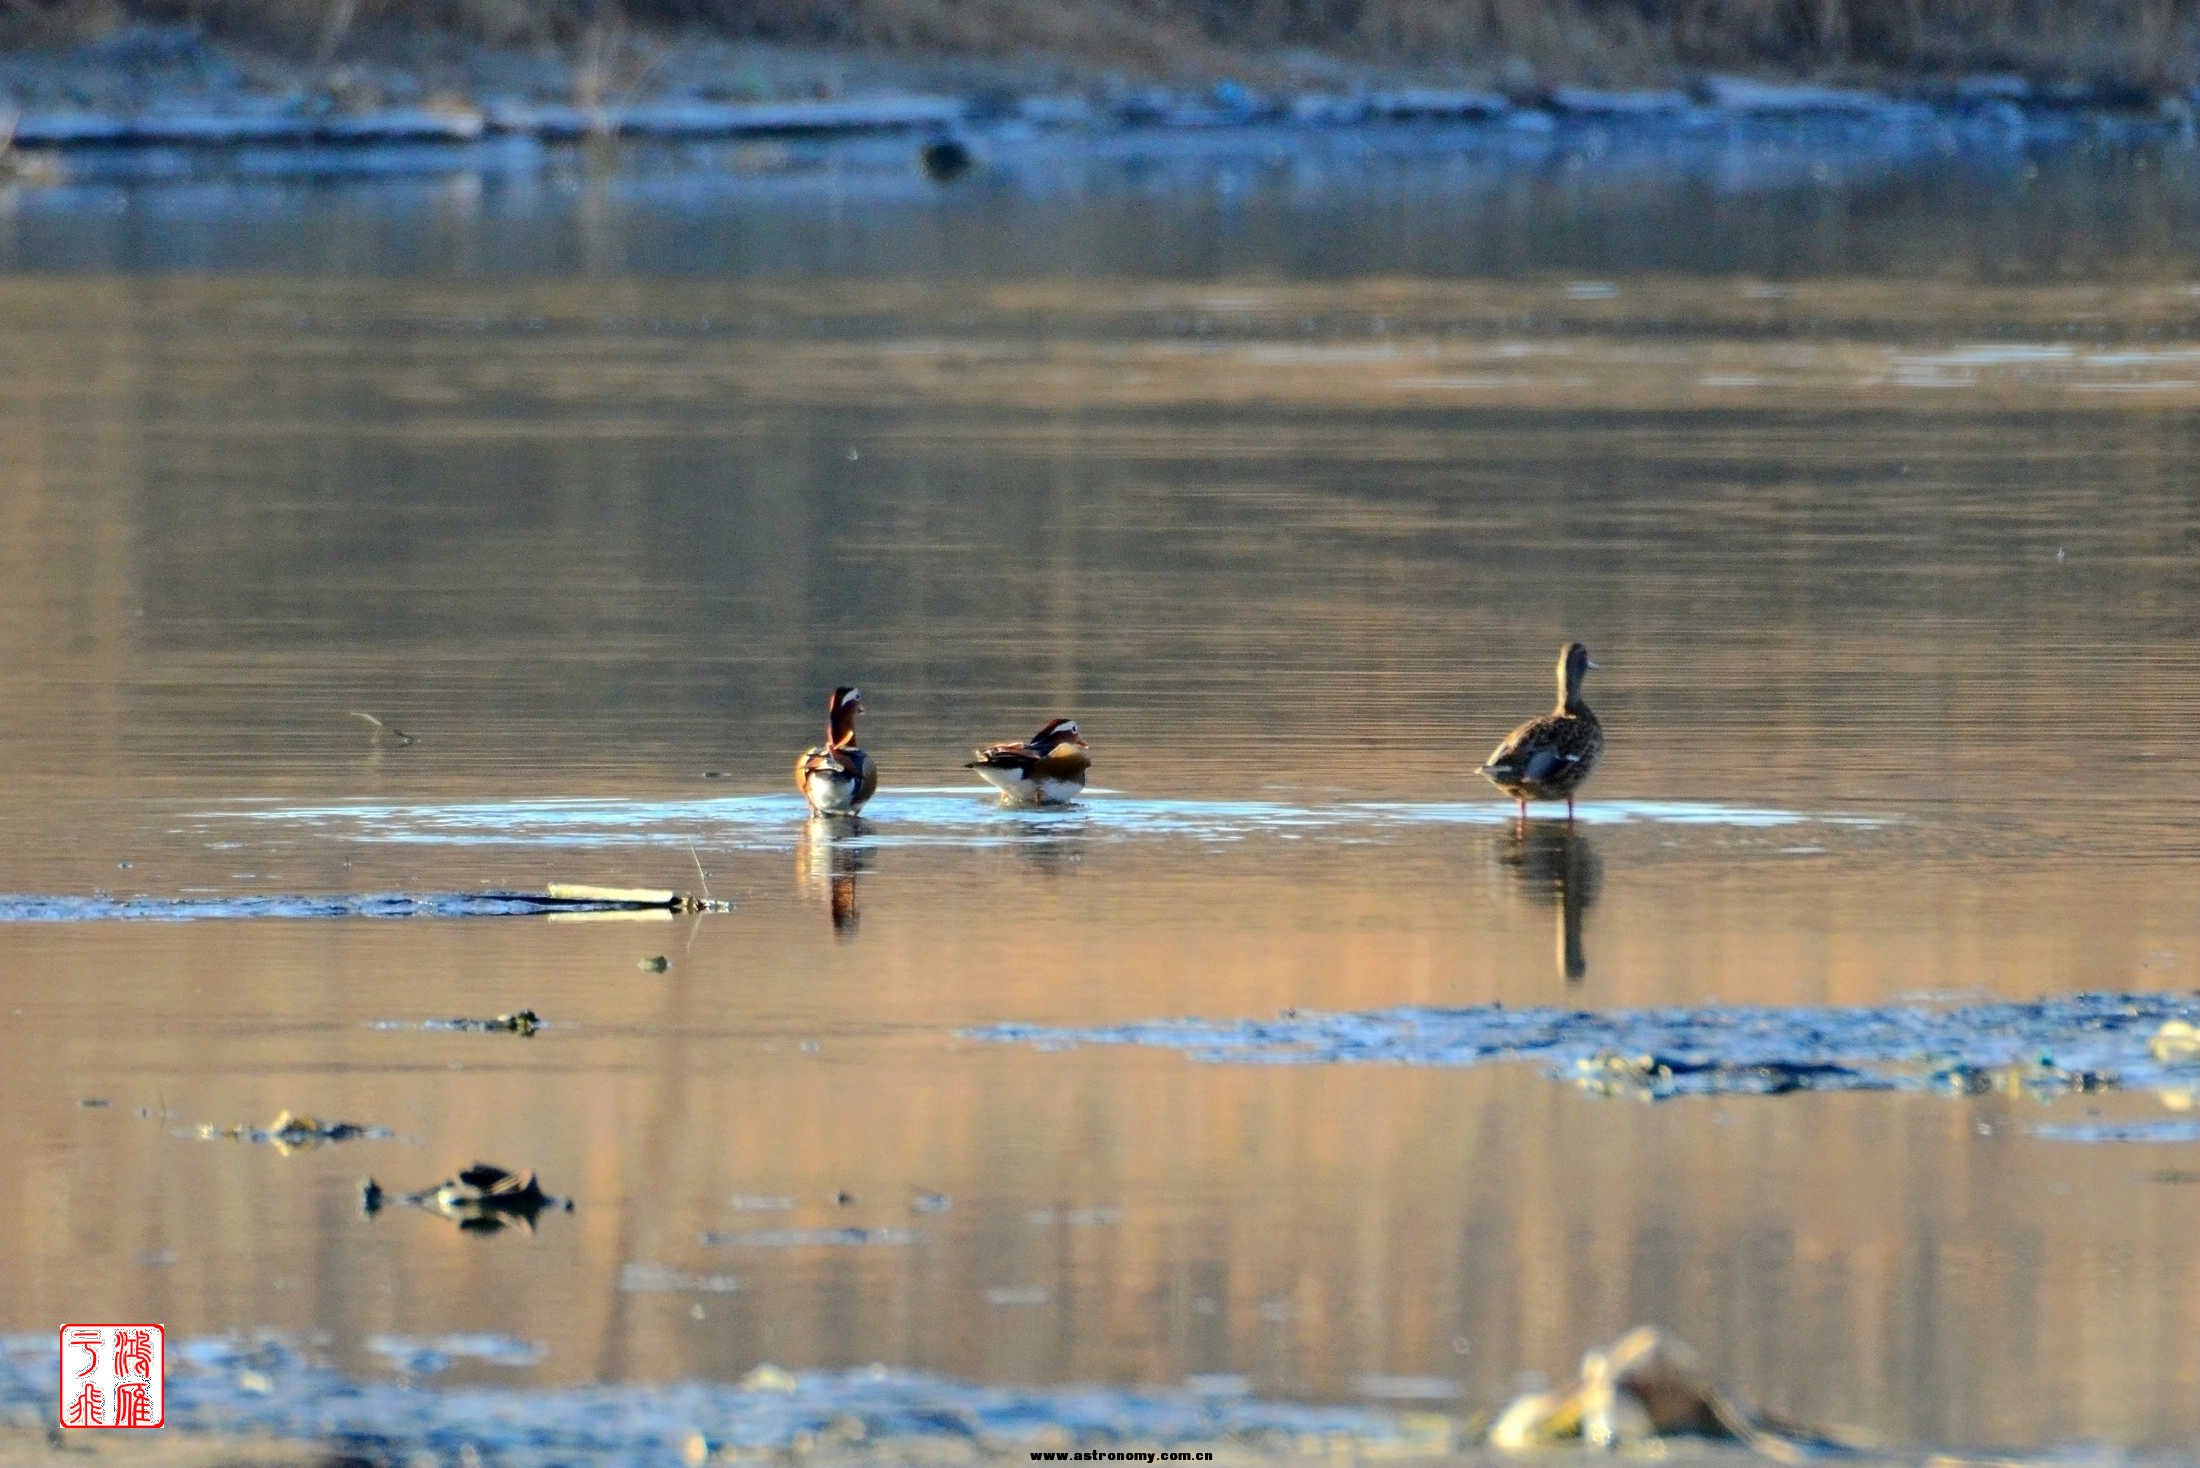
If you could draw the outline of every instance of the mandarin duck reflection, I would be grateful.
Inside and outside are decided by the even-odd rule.
[[[1552,711],[1517,726],[1476,771],[1518,802],[1518,819],[1524,825],[1528,800],[1566,800],[1569,822],[1574,818],[1574,794],[1590,775],[1603,749],[1604,735],[1596,715],[1580,698],[1580,685],[1585,671],[1597,668],[1582,643],[1570,642],[1561,650],[1556,667],[1558,702]]]
[[[1050,721],[1028,740],[985,745],[973,751],[976,758],[964,765],[1001,791],[1004,802],[1024,804],[1067,803],[1083,792],[1090,763],[1089,745],[1072,719],[1058,718]]]
[[[855,939],[859,927],[858,876],[872,869],[876,851],[869,839],[874,828],[858,815],[847,819],[806,823],[797,845],[796,868],[798,887],[811,894],[823,890],[833,933],[843,941]]]
[[[875,762],[855,744],[855,718],[864,711],[859,689],[844,685],[835,689],[828,699],[825,744],[808,749],[797,759],[794,770],[795,782],[815,816],[844,816],[853,814],[874,794],[879,776]]]

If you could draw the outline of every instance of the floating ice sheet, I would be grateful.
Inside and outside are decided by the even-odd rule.
[[[841,841],[857,846],[1000,845],[1053,832],[1119,839],[1168,836],[1226,843],[1289,830],[1372,837],[1407,825],[1505,826],[1516,818],[1509,802],[1489,799],[1454,802],[1300,802],[1284,800],[1194,800],[1141,798],[1095,789],[1074,805],[1038,808],[1002,807],[989,791],[960,787],[900,789],[880,795],[853,820],[825,823]],[[699,841],[781,845],[791,843],[806,825],[803,802],[792,793],[675,801],[572,799],[405,805],[360,803],[289,807],[253,807],[195,812],[186,819],[210,834],[271,827],[312,828],[355,842],[467,845],[569,846],[688,845]],[[1583,803],[1577,819],[1591,827],[1654,824],[1762,829],[1794,827],[1874,828],[1891,824],[1889,816],[1688,801],[1612,800]]]
[[[1295,1404],[1187,1389],[1146,1391],[1099,1387],[1012,1388],[977,1386],[919,1372],[883,1368],[793,1373],[759,1370],[750,1384],[703,1383],[527,1389],[495,1387],[422,1389],[415,1379],[357,1380],[321,1363],[286,1339],[201,1339],[171,1345],[166,1432],[217,1431],[324,1443],[379,1461],[456,1457],[462,1444],[486,1460],[501,1463],[597,1464],[680,1461],[699,1437],[710,1450],[792,1452],[800,1443],[955,1439],[972,1446],[1040,1440],[1089,1448],[1302,1439],[1440,1454],[1452,1446],[1448,1436],[1428,1440],[1431,1425],[1366,1407]],[[50,1416],[57,1368],[57,1337],[47,1333],[0,1338],[0,1411]],[[446,1337],[429,1343],[389,1336],[368,1344],[386,1357],[438,1366],[492,1338]],[[528,1347],[494,1337],[500,1365]]]
[[[1797,1091],[1939,1091],[1963,1095],[2004,1088],[2042,1093],[2118,1089],[2176,1089],[2200,1086],[2200,1064],[2154,1056],[2148,1042],[2166,1021],[2200,1017],[2200,995],[2155,993],[2070,995],[1945,1006],[1784,1007],[1712,1006],[1600,1011],[1491,1005],[1460,1008],[1410,1007],[1364,1012],[1289,1011],[1267,1020],[1169,1019],[1084,1029],[998,1023],[964,1032],[972,1038],[1056,1050],[1093,1045],[1132,1045],[1174,1049],[1205,1062],[1285,1064],[1378,1063],[1440,1067],[1535,1060],[1555,1075],[1601,1093],[1657,1099],[1690,1095],[1782,1094]]]

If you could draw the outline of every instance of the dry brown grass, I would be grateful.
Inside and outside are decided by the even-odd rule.
[[[2009,68],[2044,77],[2188,85],[2200,47],[2200,0],[0,0],[0,20],[18,36],[82,37],[133,19],[196,22],[218,33],[317,54],[356,28],[399,26],[499,44],[573,46],[608,30],[704,28],[725,35],[778,41],[996,58],[1038,54],[1084,65],[1160,73],[1203,69],[1292,48],[1344,58],[1488,74],[1525,63],[1547,76],[1629,81],[1700,67],[1770,69],[1800,74],[1923,73]]]

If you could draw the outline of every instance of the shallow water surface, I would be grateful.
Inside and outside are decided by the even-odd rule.
[[[1675,1331],[1743,1398],[1908,1445],[2200,1442],[2193,1087],[2144,1040],[2195,1007],[2200,419],[2200,297],[2150,221],[2191,188],[2174,152],[2083,241],[2072,201],[2132,182],[2129,156],[2045,160],[2050,232],[1976,175],[1940,195],[1901,169],[1757,177],[1728,193],[1642,176],[1651,218],[1690,217],[1705,252],[1612,234],[1618,191],[1495,188],[1559,232],[1555,267],[1477,243],[1403,154],[1365,172],[1091,163],[1090,210],[1004,174],[960,194],[810,193],[786,216],[834,248],[657,269],[622,254],[434,269],[414,184],[261,190],[177,261],[139,240],[127,274],[53,265],[68,199],[23,205],[0,286],[0,1098],[17,1129],[17,1184],[0,1204],[0,1333],[93,1319],[163,1319],[176,1339],[277,1339],[349,1378],[548,1387],[733,1383],[757,1366],[934,1372],[957,1387],[1185,1389],[1220,1378],[1267,1403],[1489,1405],[1639,1322]],[[1587,641],[1610,747],[1573,825],[1543,809],[1523,828],[1472,768],[1508,726],[1543,707],[1563,639]],[[1094,790],[1063,810],[1003,810],[957,767],[968,747],[1069,713],[1095,742]],[[860,684],[885,788],[858,822],[806,822],[785,774],[836,682]],[[529,1171],[576,1208],[484,1234],[415,1207],[361,1214],[359,1179],[419,1190],[478,1157]],[[630,240],[669,197],[613,184],[459,211],[450,237],[478,245],[527,220]],[[1578,1063],[1639,1046],[1674,1060],[1853,1068],[1874,1085],[1579,1085]],[[723,913],[544,915],[497,905],[560,880],[709,892]],[[285,1110],[390,1133],[289,1149],[223,1133]],[[909,234],[992,240],[991,269],[894,267]],[[1209,250],[1172,254],[1133,227],[1198,196]],[[764,207],[732,184],[673,199],[737,229]],[[1372,264],[1288,230],[1313,215],[1371,231]],[[402,241],[347,268],[328,231],[363,217]],[[112,187],[155,218],[188,202],[145,184]],[[528,1008],[533,1035],[450,1027]],[[1038,243],[1080,223],[1074,270]],[[2038,1084],[2098,1067],[2128,1084]]]

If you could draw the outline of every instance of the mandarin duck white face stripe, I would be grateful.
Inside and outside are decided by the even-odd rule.
[[[834,689],[828,700],[827,735],[827,748],[838,748],[854,743],[854,718],[864,712],[860,689],[849,685]]]
[[[1045,726],[1028,742],[1032,746],[1049,746],[1064,742],[1072,743],[1082,748],[1090,748],[1089,744],[1082,736],[1075,721],[1071,719],[1055,719]]]
[[[855,742],[855,717],[863,711],[860,688],[842,684],[828,694],[825,738],[822,744],[804,752],[795,763],[794,781],[815,815],[851,815],[868,800],[877,787],[878,767]]]
[[[1090,758],[1077,752],[1092,747],[1079,733],[1074,719],[1058,718],[1050,720],[1027,740],[984,745],[973,751],[975,758],[965,766],[1002,792],[1005,801],[1012,803],[1062,803],[1073,799],[1082,791]]]

